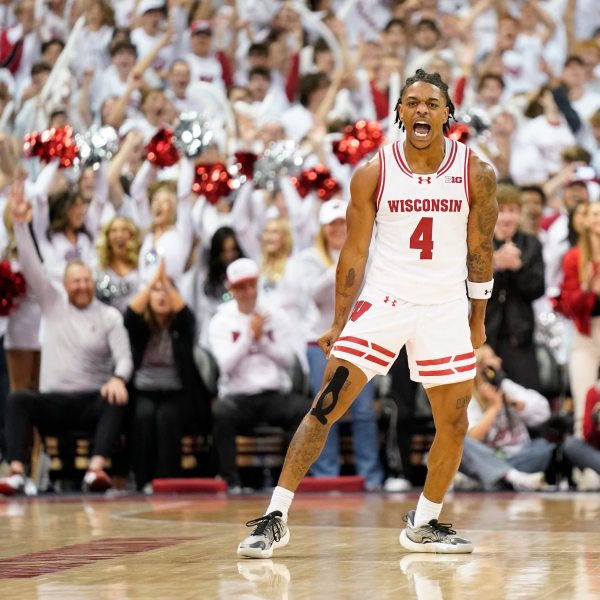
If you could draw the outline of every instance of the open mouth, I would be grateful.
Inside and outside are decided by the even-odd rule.
[[[417,121],[413,126],[413,131],[416,137],[420,138],[424,138],[428,136],[431,129],[431,126],[427,122],[423,121]]]

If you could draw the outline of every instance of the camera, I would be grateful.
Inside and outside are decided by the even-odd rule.
[[[506,373],[501,369],[497,369],[489,365],[484,367],[482,371],[482,376],[484,380],[495,387],[499,388],[502,382],[506,377]]]

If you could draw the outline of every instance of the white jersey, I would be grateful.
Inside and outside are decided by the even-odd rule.
[[[366,285],[414,304],[429,305],[450,302],[466,295],[465,281],[467,277],[467,223],[469,211],[469,159],[472,152],[462,143],[445,138],[445,155],[436,173],[426,175],[413,173],[410,169],[404,153],[402,141],[386,145],[379,150],[380,174],[376,195],[377,211],[376,220],[377,232],[374,258],[366,279]]]

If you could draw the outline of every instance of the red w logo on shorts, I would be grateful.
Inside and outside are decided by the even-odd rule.
[[[354,322],[358,320],[366,311],[370,309],[372,305],[370,302],[359,300],[355,305],[353,310],[350,316],[350,320]]]

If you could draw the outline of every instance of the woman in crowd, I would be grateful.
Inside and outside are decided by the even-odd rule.
[[[567,252],[563,261],[564,278],[561,289],[561,302],[563,309],[574,322],[576,329],[573,337],[569,362],[569,372],[571,389],[575,405],[575,434],[581,438],[584,408],[586,395],[597,379],[600,365],[600,203],[596,202],[588,205],[585,227],[576,246]]]
[[[89,265],[94,265],[94,249],[93,234],[86,226],[86,218],[89,205],[79,193],[69,189],[49,196],[49,224],[45,238],[38,239],[42,256],[47,270],[51,276],[58,281],[62,281],[65,267],[70,260],[82,260]]]
[[[139,282],[138,259],[140,247],[139,231],[135,224],[127,217],[115,217],[103,227],[97,246],[98,268],[96,280],[97,297],[102,301],[112,305],[124,313],[129,302],[139,289]]]
[[[309,318],[308,345],[307,353],[308,359],[311,396],[316,394],[321,387],[327,359],[315,341],[331,327],[334,315],[335,281],[335,271],[340,252],[346,238],[346,203],[339,200],[330,200],[322,205],[319,215],[320,231],[313,247],[305,250],[299,255],[299,270],[306,294],[313,304],[312,314]],[[353,443],[357,474],[364,476],[366,489],[376,490],[381,488],[383,475],[378,456],[378,431],[374,408],[375,386],[371,380],[363,389],[351,406]],[[339,427],[337,423],[332,426],[323,451],[312,467],[311,474],[318,477],[339,475],[340,467]]]
[[[266,221],[262,236],[259,287],[262,295],[269,301],[283,309],[289,317],[289,321],[293,330],[293,341],[299,361],[304,371],[308,373],[308,365],[306,361],[306,335],[302,327],[306,306],[305,296],[303,292],[301,278],[299,274],[298,261],[292,258],[293,243],[291,226],[288,218],[273,218]]]
[[[288,218],[270,218],[266,223],[262,234],[260,266],[260,289],[275,303],[287,311],[292,311],[291,318],[295,320],[299,319],[301,315],[301,303],[298,273],[294,270],[294,261],[291,260],[293,247],[292,232]]]
[[[230,263],[244,256],[236,235],[232,227],[220,227],[213,235],[206,258],[197,264],[192,272],[184,295],[189,305],[193,307],[198,323],[198,328],[201,342],[204,346],[208,341],[208,324],[221,304],[233,299],[226,286],[226,269]]]
[[[180,474],[181,462],[181,439],[192,421],[197,421],[203,431],[210,431],[210,398],[194,362],[193,348],[195,341],[195,318],[171,280],[166,274],[165,263],[161,260],[150,282],[131,301],[125,315],[125,325],[129,333],[135,370],[132,382],[132,404],[133,416],[131,445],[132,453],[132,462],[138,489],[143,490],[155,477],[175,477]]]
[[[172,181],[160,181],[149,185],[148,190],[152,224],[142,243],[139,266],[141,281],[146,282],[151,280],[161,259],[164,261],[167,274],[175,281],[179,281],[185,270],[192,247],[191,200],[189,193],[178,197],[177,184]]]
[[[40,367],[40,354],[39,331],[41,313],[39,305],[31,287],[27,286],[25,296],[18,299],[18,303],[8,316],[4,342],[10,387],[11,391],[26,389],[33,390],[38,390]],[[8,243],[3,253],[2,259],[9,261],[13,272],[20,272],[16,242],[14,235],[12,212],[8,203],[4,212],[4,223],[8,236]]]

